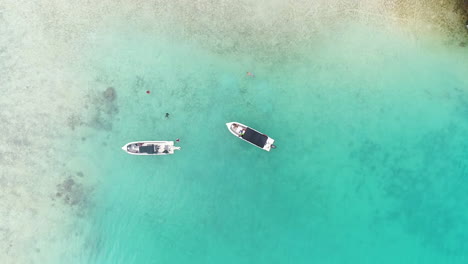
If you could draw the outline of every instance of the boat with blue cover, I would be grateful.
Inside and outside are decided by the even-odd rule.
[[[273,144],[275,140],[264,134],[239,122],[230,122],[225,124],[229,131],[234,135],[242,140],[247,142],[264,150],[269,151],[277,147]]]

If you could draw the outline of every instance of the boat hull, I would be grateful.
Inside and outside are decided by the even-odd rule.
[[[230,122],[225,124],[228,129],[232,134],[240,139],[253,145],[266,151],[270,151],[271,149],[276,147],[273,144],[275,140],[264,134],[239,122]]]
[[[180,147],[174,146],[174,141],[139,141],[135,142],[131,142],[126,144],[121,149],[131,155],[169,155],[174,154],[174,150],[180,150]]]

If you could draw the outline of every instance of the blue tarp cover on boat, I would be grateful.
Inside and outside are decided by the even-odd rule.
[[[246,128],[246,130],[242,138],[262,148],[264,147],[268,138],[267,136],[249,128]]]
[[[155,153],[155,150],[154,145],[150,145],[146,146],[140,146],[139,148],[139,152],[142,153],[146,153],[151,154]]]

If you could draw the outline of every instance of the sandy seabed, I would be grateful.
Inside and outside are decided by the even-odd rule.
[[[285,1],[123,1],[100,1],[85,3],[46,0],[42,1],[4,1],[0,3],[0,122],[2,126],[0,141],[0,243],[2,263],[51,263],[71,260],[85,247],[86,213],[92,206],[93,185],[98,184],[98,173],[93,163],[83,156],[86,152],[77,146],[89,136],[106,131],[111,124],[105,120],[111,118],[116,108],[113,104],[113,92],[104,86],[96,86],[91,73],[92,69],[81,50],[92,50],[102,30],[117,21],[132,24],[151,34],[156,32],[168,35],[176,39],[198,41],[202,47],[215,53],[230,55],[240,53],[250,54],[254,59],[269,63],[272,58],[271,54],[286,54],[280,59],[294,60],[303,46],[311,45],[322,36],[331,35],[338,24],[358,22],[381,28],[389,33],[404,34],[413,39],[426,38],[433,41],[430,45],[464,49],[468,42],[467,32],[463,24],[467,17],[467,1],[412,1],[408,0],[380,1]]]

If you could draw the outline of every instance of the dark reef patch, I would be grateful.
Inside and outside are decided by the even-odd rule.
[[[78,127],[83,125],[84,123],[82,119],[79,115],[75,114],[71,114],[67,119],[67,126],[73,130]]]
[[[468,0],[459,0],[456,2],[455,9],[457,10],[461,10],[461,11],[466,13],[468,16]]]
[[[96,129],[99,130],[111,131],[113,126],[112,125],[112,120],[110,120],[105,116],[107,115],[103,115],[102,112],[98,111],[93,117],[89,124],[90,126],[91,127]]]
[[[418,21],[425,21],[427,25],[434,29],[430,32],[438,31],[447,37],[447,43],[451,45],[457,45],[461,42],[466,42],[467,38],[465,21],[468,19],[468,1],[466,0],[443,1],[437,0],[429,0],[419,3],[409,0],[399,0],[394,7],[397,16],[407,19]]]
[[[65,204],[70,206],[71,208],[75,208],[77,215],[84,215],[85,211],[89,205],[90,201],[90,196],[92,192],[92,188],[87,188],[86,186],[75,179],[69,175],[62,183],[58,184],[56,190],[55,194],[52,198],[53,201],[57,199],[61,201]]]
[[[115,89],[112,87],[108,87],[103,93],[103,95],[104,99],[110,102],[116,101],[115,100],[117,96]]]
[[[87,123],[88,126],[99,130],[112,131],[112,124],[115,116],[119,111],[117,103],[117,90],[113,87],[107,87],[104,91],[99,93],[89,94],[88,96],[90,103],[93,107],[92,108],[89,121]]]
[[[451,255],[463,254],[466,249],[465,242],[468,237],[468,232],[464,226],[467,221],[464,211],[465,206],[468,202],[467,196],[468,188],[464,183],[468,178],[468,165],[466,165],[468,144],[460,144],[468,133],[467,129],[454,124],[447,128],[422,134],[418,140],[408,145],[400,145],[390,146],[367,140],[357,147],[350,158],[356,162],[360,174],[377,179],[379,185],[386,198],[394,202],[395,207],[380,213],[376,217],[379,221],[398,222],[407,233],[418,238],[425,245]]]

